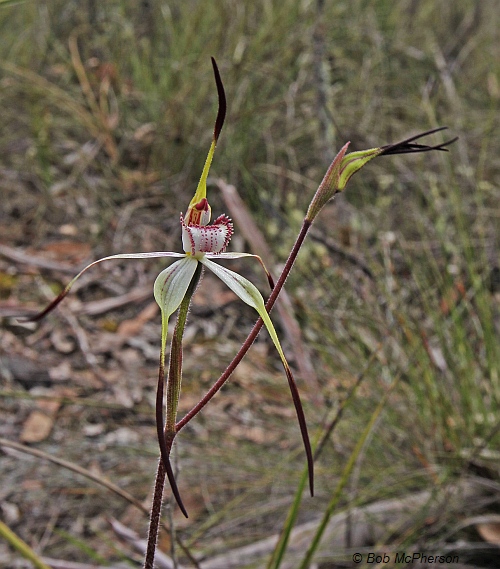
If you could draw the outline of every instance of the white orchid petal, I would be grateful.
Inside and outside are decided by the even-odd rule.
[[[181,260],[177,261],[161,272],[156,279],[154,285],[154,296],[164,316],[168,319],[171,315],[179,306],[185,295],[196,269],[198,261],[191,257],[186,257]]]
[[[142,253],[122,254],[113,255],[99,260],[98,262],[110,259],[125,258],[129,259],[136,258],[152,258],[175,257],[180,258],[185,256],[184,254],[173,252],[166,252],[163,251],[159,252],[146,252]]]
[[[207,253],[206,256],[207,258],[230,259],[235,259],[247,257],[257,257],[257,256],[249,253],[231,252],[224,252],[222,253]]]
[[[258,260],[263,269],[266,274],[271,290],[274,288],[274,282],[272,277],[270,273],[264,263],[261,257],[257,255],[248,253],[232,252],[227,253],[222,253],[215,254],[211,253],[207,253],[205,258],[212,259],[216,258],[219,259],[236,259],[248,257],[252,257]]]
[[[88,265],[74,277],[68,287],[74,283],[82,274],[95,265],[105,261],[117,259],[136,259],[151,258],[174,257],[182,257],[186,256],[183,254],[172,252],[143,252],[145,253],[140,253],[118,254],[105,257],[97,260],[93,262]]]
[[[145,253],[141,253],[119,254],[108,256],[97,260],[89,264],[80,271],[66,286],[61,292],[44,310],[28,319],[32,321],[37,321],[41,319],[55,308],[67,295],[76,281],[88,270],[99,263],[110,260],[119,259],[137,259],[148,258],[171,257],[185,257],[181,254],[172,252],[147,252]]]
[[[244,302],[254,308],[262,319],[280,356],[285,370],[289,369],[286,359],[273,324],[265,307],[265,303],[261,294],[255,286],[250,281],[238,274],[204,257],[205,258],[199,260],[218,277]]]

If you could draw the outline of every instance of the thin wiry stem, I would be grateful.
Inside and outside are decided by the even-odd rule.
[[[199,264],[189,286],[185,296],[179,308],[178,316],[172,340],[168,383],[172,387],[167,390],[167,394],[176,398],[172,402],[167,395],[167,416],[173,417],[173,430],[164,425],[163,412],[163,395],[165,386],[164,375],[164,357],[161,353],[156,403],[156,415],[157,431],[161,457],[159,463],[156,477],[149,529],[146,555],[143,569],[153,569],[161,511],[165,479],[168,478],[174,497],[184,515],[188,517],[187,512],[184,506],[178,490],[169,456],[175,436],[175,418],[182,375],[182,339],[192,296],[195,291],[201,277],[202,265]]]

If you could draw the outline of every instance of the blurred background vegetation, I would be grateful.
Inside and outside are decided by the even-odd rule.
[[[316,467],[319,500],[305,499],[301,520],[320,516],[369,417],[395,377],[400,379],[357,462],[338,507],[343,508],[451,483],[468,476],[481,476],[498,494],[500,366],[499,320],[500,46],[497,0],[398,0],[274,0],[199,2],[195,0],[0,2],[0,192],[0,239],[4,245],[36,251],[62,239],[86,245],[91,257],[140,250],[179,249],[178,216],[192,196],[210,143],[217,102],[209,56],[217,60],[226,89],[228,113],[211,172],[235,186],[262,231],[279,267],[292,245],[310,199],[337,150],[349,139],[352,151],[379,146],[437,126],[450,128],[434,138],[460,136],[448,153],[382,158],[369,164],[322,213],[287,285],[317,379],[315,385],[301,384],[313,436],[363,372],[365,376]],[[293,415],[265,415],[266,395],[288,402],[278,363],[258,350],[226,393],[248,398],[248,423],[241,419],[246,407],[196,419],[210,436],[188,431],[180,448],[184,492],[199,486],[200,514],[179,530],[196,551],[212,554],[280,531],[303,465]],[[186,350],[192,373],[210,383],[230,354],[220,344],[236,349],[253,317],[242,308],[233,338],[196,336]],[[443,509],[437,523],[426,525],[420,517],[406,536],[406,545],[481,540],[474,524],[460,523]],[[140,480],[132,480],[130,461],[145,448],[127,448],[125,465],[115,458],[105,467],[144,500],[155,470],[155,442],[152,433]],[[33,287],[33,276],[11,268],[2,270],[2,298],[42,305],[47,298]],[[89,559],[68,521],[43,544],[51,555]],[[220,444],[231,419],[275,434],[272,443],[259,439]],[[85,522],[78,537],[112,560],[118,552]],[[464,502],[459,519],[498,510],[495,500],[484,505]],[[124,317],[118,312],[107,320],[85,317],[83,326],[110,331]],[[215,186],[209,196],[216,216],[225,209]],[[21,519],[13,524],[32,545],[40,543],[40,532],[27,536]],[[87,460],[72,445],[61,452],[81,464]],[[3,393],[11,411],[20,400]],[[188,394],[195,400],[201,386],[195,381]],[[154,363],[147,370],[149,386],[154,386]],[[126,308],[129,319],[145,307]],[[55,438],[47,447],[57,453],[58,448]],[[334,567],[333,555],[322,567]],[[293,345],[285,346],[293,362]]]

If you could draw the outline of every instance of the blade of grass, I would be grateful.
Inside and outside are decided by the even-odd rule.
[[[267,569],[278,569],[285,556],[291,533],[296,521],[303,493],[308,475],[307,468],[304,468],[293,502],[289,510],[279,539],[268,563]],[[358,376],[354,384],[347,395],[338,408],[333,418],[323,432],[319,432],[313,444],[313,450],[314,461],[316,461],[320,455],[326,442],[330,437],[341,418],[345,409],[354,396],[363,379],[373,363],[380,350],[380,347],[372,354],[365,367]]]
[[[49,569],[51,568],[42,561],[31,547],[14,533],[7,525],[0,521],[0,535],[17,551],[25,558],[32,562],[37,569]]]
[[[398,374],[391,384],[372,414],[368,423],[358,440],[355,447],[350,456],[342,474],[336,489],[325,511],[322,519],[313,538],[310,546],[303,560],[298,569],[308,569],[319,545],[324,532],[331,517],[341,497],[343,491],[349,479],[350,475],[365,444],[390,395],[400,380],[401,374]]]
[[[84,468],[76,464],[60,458],[53,456],[35,448],[31,448],[21,444],[4,438],[0,438],[0,447],[4,446],[48,461],[81,475],[106,488],[124,499],[148,515],[150,511],[138,500],[128,493],[108,480],[95,474]]]
[[[149,516],[149,508],[143,504],[133,496],[108,480],[98,476],[86,469],[78,465],[60,458],[56,457],[37,449],[31,448],[16,442],[0,437],[0,447],[4,446],[48,461],[81,475],[106,488],[127,501],[138,509],[147,516]],[[195,563],[189,550],[180,539],[177,535],[176,540],[179,546],[190,559]],[[162,524],[163,528],[168,531],[169,528]]]

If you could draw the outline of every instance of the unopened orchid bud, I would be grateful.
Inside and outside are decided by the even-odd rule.
[[[334,159],[311,202],[305,219],[311,223],[325,205],[335,194],[344,190],[351,177],[365,165],[374,158],[385,155],[389,155],[426,152],[434,150],[449,151],[446,147],[457,140],[456,138],[434,146],[423,145],[415,142],[418,138],[446,129],[446,127],[439,127],[408,138],[400,142],[366,150],[346,154],[349,143],[345,144]]]

